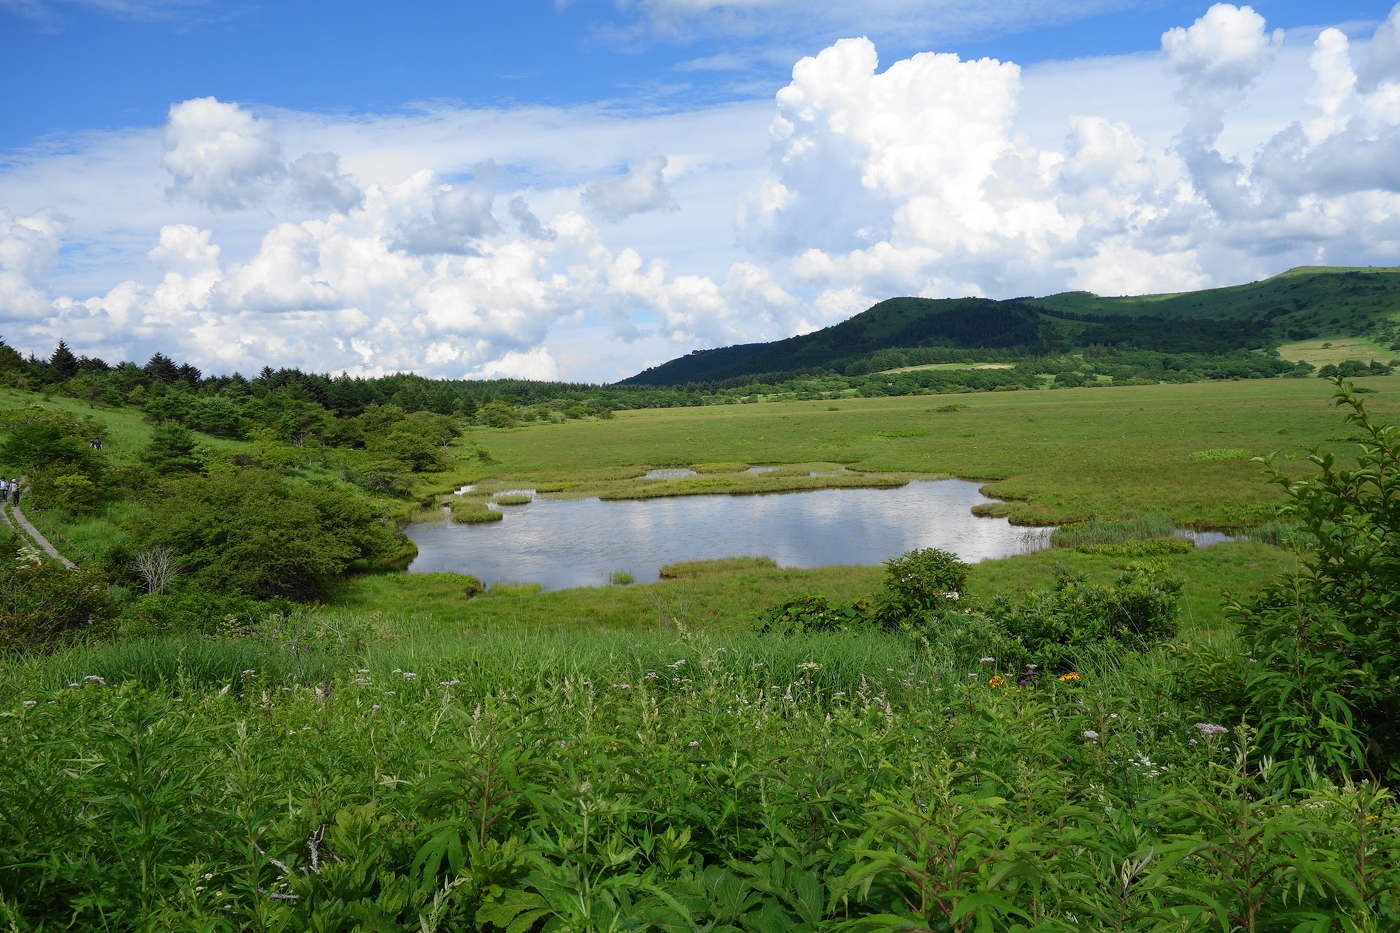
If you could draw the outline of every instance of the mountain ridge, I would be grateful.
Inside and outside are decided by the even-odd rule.
[[[885,299],[848,319],[810,333],[776,340],[696,350],[621,380],[617,384],[671,386],[770,375],[845,371],[861,367],[863,358],[886,351],[907,350],[954,359],[978,351],[994,351],[998,358],[1021,359],[1101,347],[1210,355],[1245,350],[1270,350],[1285,341],[1344,334],[1376,333],[1400,341],[1400,267],[1330,267],[1300,266],[1259,281],[1188,292],[1107,298],[1083,290],[1008,299],[896,297]]]

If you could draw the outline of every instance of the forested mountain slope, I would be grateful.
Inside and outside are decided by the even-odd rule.
[[[667,385],[721,381],[762,374],[830,371],[847,373],[872,371],[869,362],[900,364],[887,351],[913,347],[942,352],[923,353],[917,362],[955,362],[981,355],[1007,359],[1022,359],[1095,347],[1206,355],[1270,348],[1286,341],[1318,336],[1376,334],[1391,341],[1400,340],[1400,268],[1356,269],[1301,267],[1257,283],[1187,293],[1110,298],[1081,292],[1003,300],[891,298],[839,324],[808,334],[777,341],[698,350],[621,381],[625,385]]]

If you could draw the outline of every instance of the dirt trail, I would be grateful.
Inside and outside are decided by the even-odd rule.
[[[11,510],[13,515],[13,519],[24,533],[48,555],[59,562],[68,569],[75,569],[75,564],[62,555],[48,540],[45,536],[36,529],[17,505],[5,504],[0,510],[0,514],[7,525],[14,527],[11,517]]]

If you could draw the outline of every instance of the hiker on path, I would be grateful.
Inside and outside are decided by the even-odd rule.
[[[21,484],[17,481],[11,484],[11,488],[10,491],[12,504],[17,508],[19,507],[22,490]]]
[[[0,501],[8,501],[11,484],[9,480],[0,478]]]

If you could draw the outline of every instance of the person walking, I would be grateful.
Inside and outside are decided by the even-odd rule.
[[[8,501],[10,489],[10,482],[8,479],[0,478],[0,501]]]
[[[18,510],[22,491],[21,483],[17,479],[11,486],[11,502]]]

